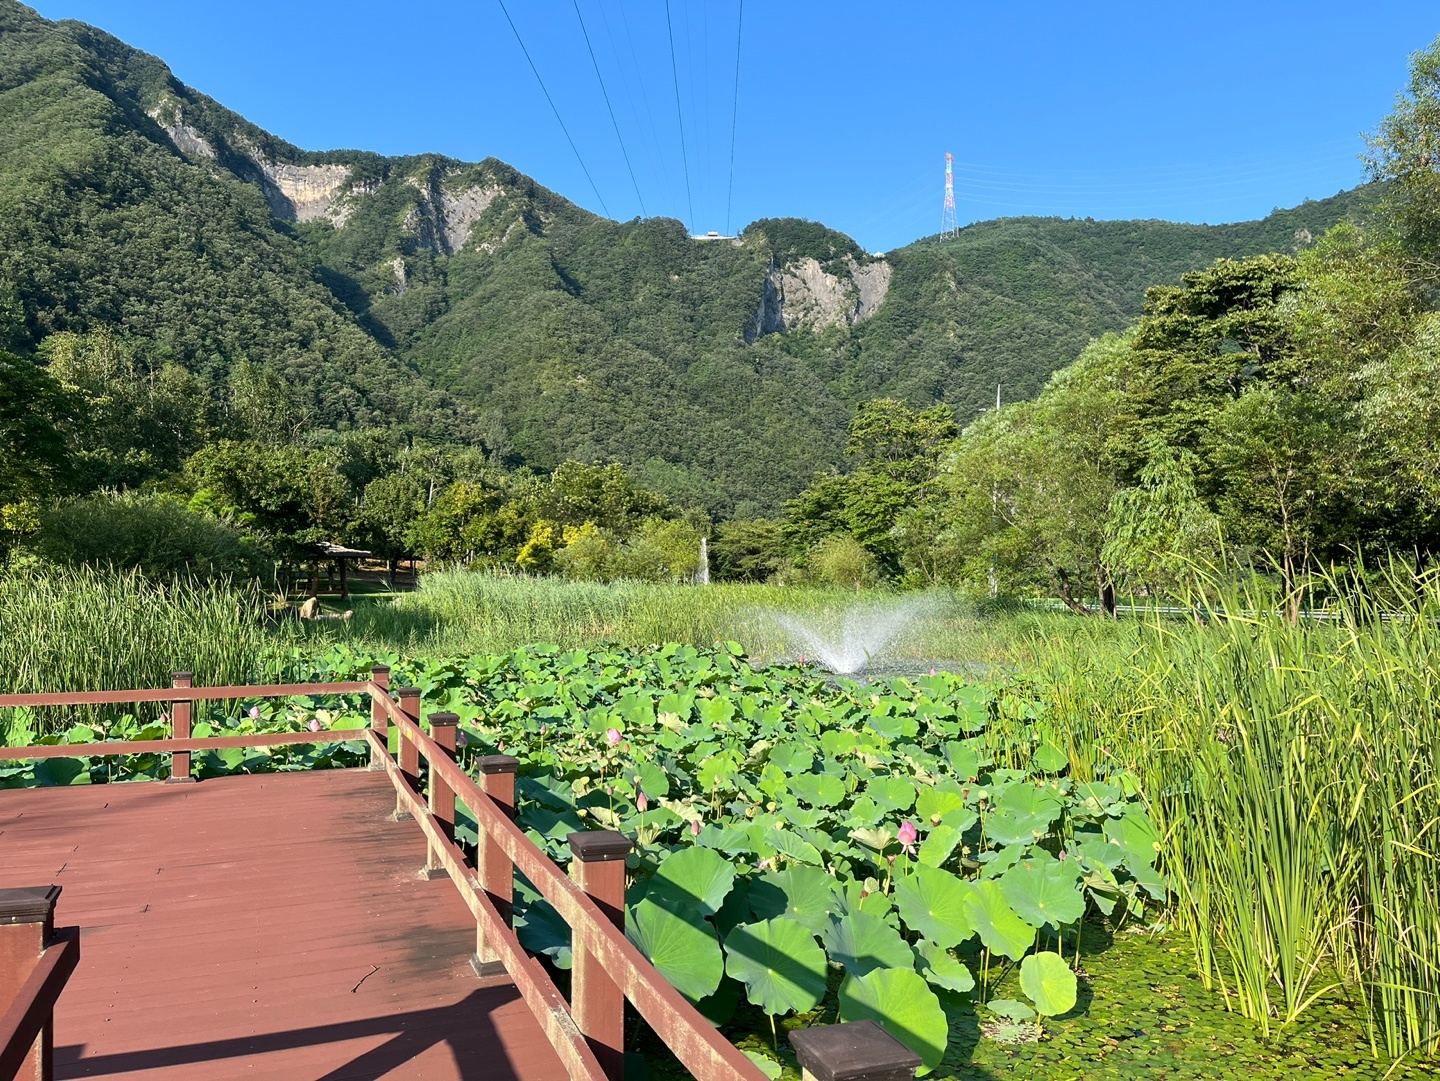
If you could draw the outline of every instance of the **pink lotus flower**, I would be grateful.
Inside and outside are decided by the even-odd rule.
[[[320,731],[321,725],[318,719],[311,719],[308,725],[309,731],[314,732]]]
[[[918,831],[913,822],[907,820],[900,826],[897,838],[903,850],[913,855],[918,838]]]
[[[698,837],[701,831],[701,824],[699,820],[692,820],[689,827],[692,835]]]
[[[622,738],[620,730],[616,728],[609,728],[606,732],[606,741],[609,746],[613,748],[619,745]]]
[[[163,723],[168,722],[170,719],[168,712],[162,711],[159,716],[159,720]]]
[[[467,734],[462,729],[457,732],[457,748],[463,748],[467,746],[469,741]]]
[[[932,667],[929,672],[929,676],[933,677],[937,675],[937,670]]]
[[[260,710],[258,706],[253,706],[249,708],[248,713],[250,720],[255,721],[260,720]]]
[[[504,741],[500,741],[498,744],[498,751],[503,753],[506,745]]]
[[[642,791],[638,793],[637,800],[637,807],[642,814],[648,810],[649,802],[645,793]]]

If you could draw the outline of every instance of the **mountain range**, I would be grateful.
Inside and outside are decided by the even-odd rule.
[[[614,221],[595,216],[495,158],[472,164],[433,154],[394,158],[363,151],[302,151],[177,80],[163,62],[81,22],[50,22],[14,0],[0,0],[0,346],[27,352],[53,332],[109,327],[130,340],[145,364],[183,363],[222,401],[229,370],[243,359],[279,373],[318,428],[393,427],[416,439],[483,444],[502,462],[547,470],[565,459],[621,461],[646,484],[721,517],[771,514],[818,471],[843,467],[846,424],[858,401],[888,394],[921,406],[947,401],[963,423],[995,400],[1030,397],[1093,336],[1123,328],[1140,313],[1145,289],[1222,258],[1300,249],[1341,219],[1361,216],[1375,196],[1365,187],[1230,226],[1029,217],[990,220],[879,255],[826,226],[798,219],[760,219],[733,238],[695,239],[673,218]]]

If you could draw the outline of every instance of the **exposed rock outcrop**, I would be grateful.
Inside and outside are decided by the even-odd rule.
[[[863,322],[875,314],[888,294],[892,273],[892,266],[882,259],[862,266],[855,266],[852,261],[851,277],[856,287],[857,295],[856,306],[849,320],[852,324]]]
[[[184,123],[182,115],[177,102],[165,101],[147,114],[165,131],[177,149],[187,155],[212,159],[216,157],[215,150],[208,140],[195,128]]]
[[[851,255],[846,257],[847,273],[843,277],[830,273],[814,257],[805,257],[778,268],[772,263],[766,277],[761,304],[746,331],[745,338],[748,343],[765,334],[800,329],[819,331],[832,327],[857,324],[871,317],[879,308],[888,293],[892,269],[883,259],[860,266]]]
[[[441,215],[447,252],[452,254],[461,250],[468,240],[473,226],[502,192],[498,185],[491,184],[487,186],[472,186],[453,190],[441,185]]]
[[[314,165],[297,165],[270,162],[261,155],[252,153],[251,158],[263,177],[262,186],[273,213],[278,217],[303,222],[324,216],[342,192],[350,178],[350,166],[336,164]]]

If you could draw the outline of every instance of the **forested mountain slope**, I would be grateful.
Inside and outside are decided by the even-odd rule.
[[[474,165],[435,155],[391,159],[363,151],[306,152],[272,136],[174,78],[162,62],[82,23],[46,21],[14,0],[0,0],[0,338],[25,351],[55,331],[109,326],[132,341],[146,363],[182,362],[223,401],[230,372],[241,358],[276,371],[299,397],[313,427],[394,426],[434,439],[483,443],[510,464],[549,469],[566,458],[619,460],[647,484],[720,515],[770,513],[818,470],[842,464],[846,422],[858,402],[880,394],[951,404],[963,421],[995,399],[1031,395],[1093,335],[1125,326],[1138,314],[1145,289],[1226,256],[1292,249],[1365,204],[1363,190],[1276,214],[1260,222],[1213,226],[1023,218],[986,222],[875,257],[838,232],[795,219],[756,221],[736,240],[694,241],[669,218],[617,223],[596,217],[493,158]]]

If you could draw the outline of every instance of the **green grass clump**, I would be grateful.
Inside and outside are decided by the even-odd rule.
[[[895,592],[725,583],[703,587],[630,581],[606,584],[498,573],[456,571],[423,575],[417,592],[354,599],[351,622],[323,624],[316,633],[354,645],[444,656],[505,652],[541,641],[569,649],[605,644],[639,646],[675,642],[703,647],[730,640],[742,641],[750,657],[760,661],[797,656],[805,647],[789,640],[774,616],[779,612],[818,618],[820,626],[838,625],[846,611],[856,605],[885,605],[902,599]],[[1077,623],[1072,617],[1057,613],[1019,609],[989,612],[959,592],[936,590],[930,603],[880,660],[936,660],[1008,667],[1031,661],[1035,635]],[[1089,628],[1107,636],[1115,627]]]
[[[191,670],[198,685],[240,684],[265,680],[267,663],[288,634],[265,621],[265,596],[257,587],[183,581],[161,583],[134,572],[120,573],[80,568],[0,578],[0,640],[4,649],[0,672],[0,694],[160,687],[169,685],[173,670]]]
[[[1264,1029],[1290,1024],[1339,986],[1358,990],[1369,1009],[1373,1043],[1391,1056],[1440,1052],[1440,703],[1435,696],[1440,645],[1440,582],[1395,571],[1368,575],[1344,590],[1336,582],[1327,622],[1287,622],[1280,599],[1254,584],[1230,593],[1203,624],[1152,621],[1104,645],[1056,636],[1036,642],[1036,655],[1045,671],[1053,737],[1065,740],[1081,776],[1117,762],[1137,769],[1163,836],[1178,922],[1193,937],[1200,976]]]

